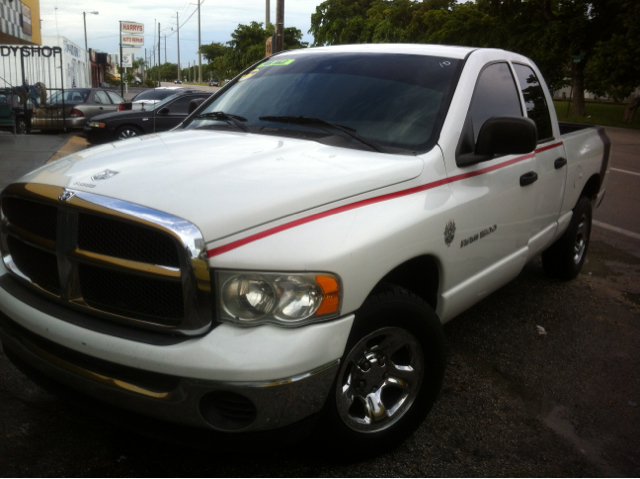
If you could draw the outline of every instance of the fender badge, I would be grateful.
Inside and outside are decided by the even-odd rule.
[[[452,243],[454,239],[456,228],[454,220],[450,220],[446,225],[444,232],[444,236],[445,244],[446,244],[448,248]]]
[[[65,189],[58,197],[59,201],[64,203],[76,195],[76,193]]]
[[[107,169],[103,171],[96,174],[91,177],[92,180],[104,180],[112,177],[119,173],[119,172]]]

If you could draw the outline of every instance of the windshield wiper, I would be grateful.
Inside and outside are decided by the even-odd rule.
[[[247,121],[247,119],[241,116],[230,114],[220,111],[216,111],[214,112],[204,113],[197,116],[196,119],[210,119],[223,121],[228,122],[232,122],[236,126],[245,132],[250,132],[249,128],[241,122]]]
[[[303,116],[261,116],[258,120],[265,121],[279,122],[323,127],[322,126],[338,130],[346,134],[352,138],[362,143],[379,152],[387,153],[387,150],[376,142],[372,140],[366,139],[359,135],[355,129],[329,122],[320,118],[316,118]]]

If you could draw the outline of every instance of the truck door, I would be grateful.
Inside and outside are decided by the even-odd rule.
[[[451,219],[455,224],[455,240],[447,251],[448,259],[453,266],[447,279],[448,290],[442,294],[447,304],[445,317],[453,316],[517,275],[526,261],[527,248],[536,198],[532,184],[525,181],[535,168],[535,159],[532,153],[521,155],[504,155],[467,166],[459,166],[457,162],[449,160],[447,164],[447,174],[451,189],[457,205]],[[479,73],[459,141],[456,155],[473,152],[480,128],[488,118],[504,116],[523,116],[520,98],[510,66],[505,60],[486,64]]]
[[[535,256],[551,239],[556,231],[556,221],[559,215],[564,195],[567,173],[565,150],[562,142],[554,137],[548,103],[545,97],[544,89],[533,69],[528,65],[513,63],[520,90],[522,93],[527,116],[536,123],[538,132],[538,144],[536,150],[536,166],[535,170],[538,176],[538,181],[531,187],[536,191],[535,200],[535,209],[532,224],[529,257]]]

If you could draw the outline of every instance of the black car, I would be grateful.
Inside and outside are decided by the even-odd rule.
[[[84,136],[93,144],[129,138],[145,134],[170,130],[179,124],[188,116],[190,103],[194,100],[203,100],[209,97],[212,93],[195,90],[180,92],[166,98],[145,111],[135,110],[123,111],[96,116],[90,121],[84,129]]]

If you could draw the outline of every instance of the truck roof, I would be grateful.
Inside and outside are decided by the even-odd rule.
[[[478,48],[472,47],[467,47],[425,44],[385,44],[375,43],[373,44],[355,44],[320,47],[316,47],[309,49],[303,49],[287,51],[287,55],[294,54],[298,55],[308,53],[333,52],[339,51],[343,52],[364,53],[398,53],[448,57],[458,59],[463,59],[471,52]]]

